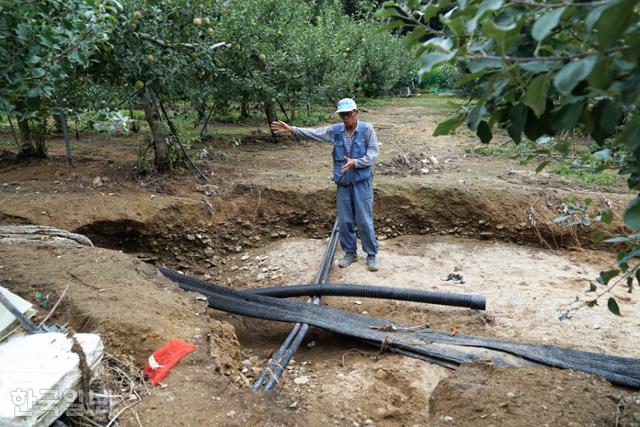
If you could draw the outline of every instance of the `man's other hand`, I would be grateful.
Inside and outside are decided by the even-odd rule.
[[[346,156],[344,158],[346,162],[341,168],[341,171],[343,174],[346,173],[355,168],[355,161],[352,159]]]
[[[286,132],[293,132],[293,127],[282,121],[275,121],[270,124],[271,131],[275,133]]]

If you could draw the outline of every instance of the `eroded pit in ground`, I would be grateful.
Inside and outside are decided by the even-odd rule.
[[[313,330],[283,378],[274,397],[250,396],[245,382],[239,380],[242,368],[249,383],[288,333],[289,325],[236,317],[207,309],[206,303],[155,276],[152,267],[105,247],[131,253],[148,262],[163,264],[192,275],[240,289],[261,286],[311,282],[315,277],[335,212],[331,191],[306,194],[238,187],[230,193],[208,198],[215,212],[196,199],[173,199],[138,219],[122,214],[86,222],[73,230],[89,235],[100,248],[53,251],[35,248],[1,252],[3,271],[27,298],[35,288],[60,292],[69,280],[74,286],[56,320],[103,333],[109,351],[127,355],[141,365],[150,352],[176,336],[199,343],[203,350],[174,370],[167,381],[168,389],[158,390],[141,408],[142,420],[156,425],[179,409],[185,424],[212,422],[219,424],[261,423],[325,425],[329,423],[396,425],[437,423],[447,406],[430,409],[430,397],[440,381],[455,375],[446,369],[396,355],[390,355],[350,339]],[[607,353],[635,356],[640,355],[636,299],[623,293],[618,295],[625,318],[614,317],[603,307],[575,312],[571,322],[558,319],[574,298],[584,298],[588,282],[613,259],[611,254],[587,250],[546,250],[534,228],[521,220],[532,200],[515,198],[497,203],[504,196],[451,190],[425,191],[382,186],[376,196],[376,220],[380,243],[380,272],[368,273],[362,260],[347,269],[334,269],[329,280],[339,283],[367,283],[486,294],[489,306],[486,312],[399,302],[330,298],[322,300],[333,307],[443,330],[565,346]],[[235,327],[241,350],[236,376],[217,373],[206,350],[208,334],[212,333],[208,317],[229,322]],[[576,244],[572,236],[552,222],[538,222],[538,230],[547,242]],[[541,380],[536,387],[519,385],[545,405],[560,409],[558,401],[544,398],[547,382]],[[540,368],[565,382],[572,385],[572,374]],[[451,273],[463,275],[465,284],[442,280]],[[517,417],[525,426],[531,410],[527,409]],[[535,211],[550,216],[554,209],[537,206]],[[619,390],[605,382],[604,389],[619,394]],[[277,399],[277,408],[269,408],[269,399]],[[121,212],[127,212],[127,200],[123,197]],[[223,399],[211,404],[207,396]],[[581,402],[576,389],[572,401]],[[186,395],[199,395],[199,400],[187,399]],[[501,391],[494,387],[495,401]]]
[[[241,185],[233,185],[225,192],[200,200],[196,197],[166,198],[162,206],[154,210],[152,202],[144,215],[138,214],[124,200],[121,213],[112,218],[107,215],[75,227],[73,231],[86,235],[99,246],[137,254],[144,260],[164,262],[171,266],[201,271],[222,264],[226,257],[258,248],[273,242],[292,237],[321,239],[327,237],[335,217],[334,193],[330,190],[304,193]],[[483,240],[509,242],[548,249],[594,247],[590,239],[593,229],[566,227],[553,220],[561,211],[562,202],[557,195],[532,195],[524,193],[497,193],[475,190],[411,188],[383,185],[376,189],[374,217],[377,236],[381,241],[407,235],[450,236]]]

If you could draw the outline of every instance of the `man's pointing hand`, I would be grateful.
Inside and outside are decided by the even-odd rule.
[[[355,168],[355,161],[352,159],[346,156],[344,158],[346,162],[341,168],[341,171],[343,174],[346,173]]]
[[[272,132],[276,133],[285,132],[293,132],[293,127],[282,121],[275,121],[271,123],[270,127],[272,131]]]

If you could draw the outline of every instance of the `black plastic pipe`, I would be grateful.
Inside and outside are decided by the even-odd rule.
[[[486,300],[485,295],[463,294],[439,291],[429,291],[420,289],[354,284],[335,284],[313,285],[302,284],[249,290],[244,292],[253,294],[281,298],[295,297],[308,295],[327,296],[342,296],[399,300],[470,308],[482,310],[486,309]]]
[[[278,350],[273,355],[258,378],[251,387],[255,391],[259,390],[269,376],[269,380],[265,385],[265,390],[270,390],[278,381],[300,344],[306,335],[309,326],[305,324],[296,323],[292,330]],[[332,265],[338,241],[338,220],[336,219],[333,226],[329,241],[322,258],[321,263],[320,270],[316,278],[315,283],[319,285],[326,282]],[[320,298],[315,295],[308,299],[307,303],[319,304]]]

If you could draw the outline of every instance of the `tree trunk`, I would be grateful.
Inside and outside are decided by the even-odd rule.
[[[35,156],[35,148],[32,139],[28,119],[20,118],[18,121],[19,134],[20,138],[20,144],[18,154],[18,159],[25,159],[30,158]]]
[[[240,119],[243,121],[247,120],[249,117],[248,101],[243,96],[240,107]]]
[[[67,125],[66,123],[62,123],[64,119],[66,122],[66,118],[62,118],[59,114],[53,114],[54,121],[55,125],[55,130],[56,134],[59,134],[64,133],[64,130]]]
[[[206,102],[201,102],[198,104],[197,111],[197,116],[196,120],[194,124],[194,129],[197,129],[200,125],[202,123],[206,120]]]
[[[264,101],[264,109],[267,120],[269,126],[272,122],[277,120],[277,117],[273,103],[269,100]],[[271,135],[275,137],[275,134],[271,129]]]
[[[13,123],[10,113],[7,116],[10,127],[14,140],[15,143],[18,150],[19,151],[21,146],[18,139]]]
[[[154,164],[156,169],[161,172],[169,171],[170,167],[168,156],[168,144],[162,128],[161,120],[158,113],[153,104],[149,94],[146,91],[143,97],[143,109],[146,120],[150,127],[154,148]]]

